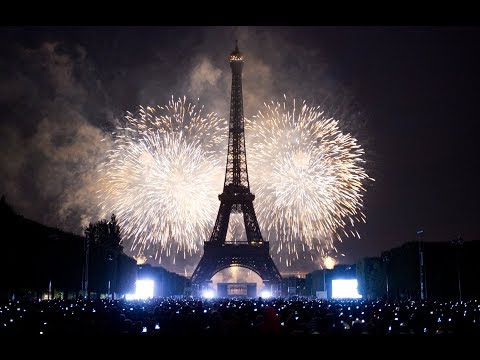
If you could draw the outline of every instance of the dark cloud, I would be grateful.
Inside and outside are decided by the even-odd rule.
[[[19,212],[40,222],[78,232],[89,219],[97,217],[95,193],[91,191],[95,188],[95,170],[109,145],[102,141],[104,134],[102,124],[109,122],[104,100],[99,100],[102,96],[102,90],[95,78],[85,49],[79,46],[69,48],[53,41],[44,43],[34,48],[27,48],[18,43],[12,43],[9,52],[10,59],[4,59],[8,71],[1,77],[0,100],[5,106],[0,127],[5,140],[1,142],[2,166],[4,173],[0,181],[0,187]]]
[[[355,116],[349,105],[352,98],[329,76],[328,63],[320,47],[313,47],[298,38],[290,28],[205,27],[201,28],[111,28],[43,29],[34,34],[32,29],[8,29],[9,37],[7,55],[1,63],[6,70],[0,81],[0,102],[6,110],[2,114],[1,129],[5,139],[1,145],[2,178],[0,182],[0,189],[21,213],[43,223],[79,233],[84,225],[106,214],[97,208],[98,168],[111,144],[110,131],[121,122],[125,111],[135,111],[139,105],[165,104],[172,95],[199,99],[206,109],[228,119],[231,79],[228,56],[238,38],[240,50],[245,54],[244,81],[244,107],[247,118],[253,116],[264,103],[275,99],[282,100],[285,95],[323,105],[332,116],[345,116],[345,125]],[[180,255],[175,258],[176,267],[186,266],[190,272],[198,258],[182,260]],[[358,123],[352,122],[350,127],[363,128]]]

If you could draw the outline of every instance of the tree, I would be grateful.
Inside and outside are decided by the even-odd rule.
[[[85,252],[86,256],[85,265],[85,290],[89,291],[92,290],[99,292],[104,292],[106,284],[111,285],[114,292],[117,287],[116,277],[117,273],[118,260],[123,251],[123,247],[121,244],[121,240],[120,228],[113,213],[109,221],[104,219],[88,226],[85,230],[85,237],[86,245]]]
[[[0,212],[2,217],[7,216],[11,216],[15,215],[15,213],[12,207],[6,200],[6,199],[5,195],[2,195],[1,199],[0,197]]]
[[[101,248],[107,250],[112,257],[114,253],[115,254],[120,254],[124,248],[121,244],[121,239],[120,228],[117,223],[115,214],[112,214],[110,221],[104,219],[99,221],[94,224],[90,223],[88,227],[85,230],[85,234],[88,245],[91,248]]]

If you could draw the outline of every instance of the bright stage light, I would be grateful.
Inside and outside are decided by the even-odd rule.
[[[136,294],[138,299],[145,299],[152,298],[154,295],[154,281],[152,280],[137,280],[136,283]]]
[[[152,280],[137,280],[136,283],[136,292],[133,294],[126,294],[125,297],[126,300],[144,300],[149,298],[153,298],[154,294],[154,281]]]
[[[363,297],[358,292],[358,283],[357,279],[337,279],[332,281],[332,297],[337,299],[342,298],[353,298],[355,299]]]
[[[264,298],[270,298],[272,296],[271,292],[267,290],[263,290],[261,293],[261,297]]]
[[[138,299],[136,298],[136,294],[134,293],[135,294],[127,293],[129,294],[125,294],[125,300],[129,301],[134,300]]]
[[[215,295],[213,290],[211,289],[207,289],[209,290],[204,290],[202,295],[203,297],[208,299],[212,299],[214,296]]]

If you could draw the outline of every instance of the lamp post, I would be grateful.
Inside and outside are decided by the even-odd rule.
[[[326,270],[324,267],[323,272],[323,291],[326,291]]]
[[[426,299],[425,277],[424,270],[424,252],[422,238],[424,232],[423,230],[419,230],[416,232],[419,246],[419,265],[420,287],[420,299],[422,300]]]
[[[459,236],[458,238],[452,241],[452,243],[456,248],[456,263],[457,271],[458,291],[459,301],[462,301],[462,292],[461,279],[460,258],[461,247],[463,243],[463,239]]]
[[[89,260],[90,252],[90,240],[85,234],[85,246],[84,271],[83,286],[82,286],[84,293],[84,297],[85,299],[89,299],[89,287],[88,289],[89,283],[88,285],[89,279],[89,266],[90,258]]]
[[[385,264],[385,268],[386,284],[386,290],[387,302],[389,299],[389,262],[390,260],[389,255],[384,255],[382,260]]]

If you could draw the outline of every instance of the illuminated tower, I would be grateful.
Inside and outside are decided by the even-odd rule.
[[[253,206],[254,195],[250,191],[247,164],[245,141],[242,86],[243,55],[238,49],[238,43],[235,49],[230,55],[229,59],[232,72],[232,81],[228,147],[226,169],[223,193],[219,195],[220,206],[215,224],[209,241],[204,242],[204,253],[192,276],[192,284],[200,286],[209,281],[215,273],[231,266],[241,266],[249,269],[257,273],[265,283],[277,284],[282,278],[269,253],[269,242],[263,240]],[[226,237],[231,213],[243,213],[246,236],[247,240],[242,242],[235,238],[232,242],[226,242]]]

